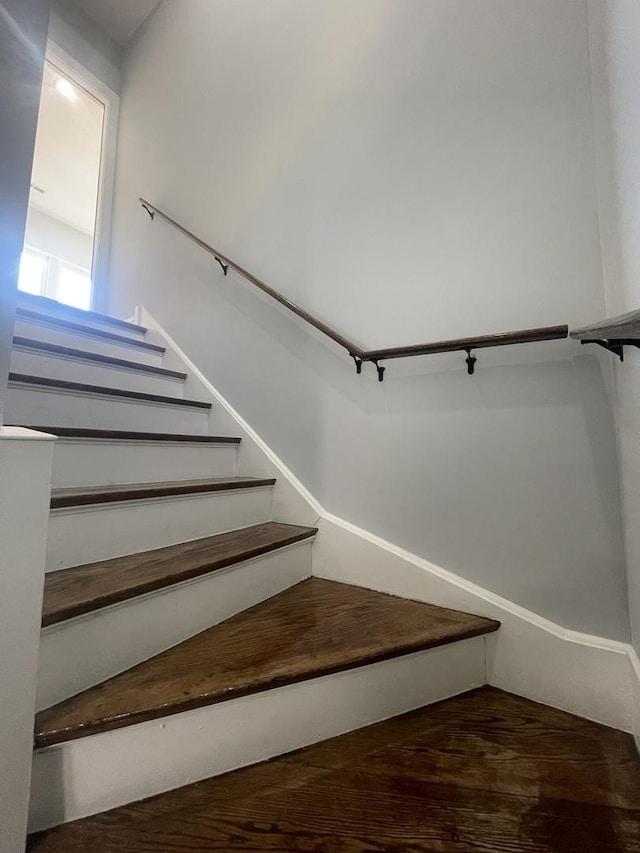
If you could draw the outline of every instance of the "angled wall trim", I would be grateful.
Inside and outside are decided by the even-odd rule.
[[[498,619],[503,627],[487,641],[487,681],[494,686],[627,732],[633,732],[640,744],[640,660],[628,644],[567,629],[329,513],[193,363],[146,309],[138,307],[135,319],[163,336],[174,357],[196,376],[206,392],[219,403],[229,428],[242,435],[241,453],[247,470],[259,475],[277,475],[274,503],[274,519],[319,526],[314,548],[312,574],[318,576]]]

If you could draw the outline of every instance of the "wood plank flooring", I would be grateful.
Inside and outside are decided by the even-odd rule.
[[[41,747],[204,706],[470,638],[495,631],[500,624],[492,620],[312,577],[107,681],[36,715],[35,745]]]
[[[640,853],[640,763],[630,736],[490,688],[484,688],[410,714],[310,747],[283,757],[31,837],[27,853],[191,853],[195,851],[311,851],[326,853],[395,853],[417,851],[433,853]]]

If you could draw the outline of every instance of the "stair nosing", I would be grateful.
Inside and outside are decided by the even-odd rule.
[[[212,404],[205,401],[201,401],[172,397],[85,383],[79,383],[71,381],[11,372],[8,377],[9,383],[20,384],[53,389],[112,397],[117,397],[165,405],[172,405],[178,407],[208,410],[212,410]]]
[[[455,635],[430,639],[421,638],[398,645],[392,648],[360,653],[357,657],[347,658],[333,664],[309,664],[304,670],[268,678],[256,678],[250,683],[219,689],[215,692],[177,699],[167,703],[128,712],[125,718],[122,714],[91,720],[59,730],[38,731],[36,724],[35,747],[40,749],[90,736],[101,734],[138,724],[168,717],[256,694],[348,671],[463,641],[496,632],[501,624],[485,617],[475,617],[483,623],[460,631]]]
[[[52,490],[50,506],[51,510],[75,507],[98,505],[167,497],[178,497],[193,494],[203,494],[227,491],[233,491],[274,486],[276,478],[227,477],[229,478],[214,478],[197,481],[175,481],[168,483],[128,484],[116,487],[105,487],[103,491],[79,491],[75,492],[71,489]]]
[[[112,564],[127,557],[119,558],[48,573],[45,580],[45,604],[41,625],[43,629],[58,625],[71,619],[97,612],[113,605],[136,599],[152,592],[160,591],[197,578],[210,574],[300,543],[314,538],[317,533],[317,528],[305,527],[294,525],[285,525],[293,531],[288,534],[282,533],[271,542],[247,547],[230,556],[216,557],[209,557],[196,566],[171,573],[153,580],[140,581],[137,585],[102,594],[94,598],[52,611],[46,613],[46,581],[70,573],[79,574],[91,567],[99,567],[101,562]],[[266,522],[245,529],[248,533],[258,527],[267,527],[275,522]],[[150,556],[154,553],[165,552],[177,546],[169,546],[146,553]],[[210,537],[204,537],[196,542],[206,539],[218,539],[227,535],[223,533]]]
[[[55,435],[59,438],[74,438],[78,439],[114,441],[138,441],[143,442],[156,441],[165,443],[206,444],[230,444],[239,445],[243,439],[238,437],[164,433],[158,433],[139,431],[113,430],[104,430],[88,428],[30,425],[20,424],[15,426],[19,426],[36,431]]]
[[[18,297],[18,308],[25,310],[34,310],[20,305],[20,301],[27,301],[31,298],[41,300],[46,300],[46,306],[54,311],[67,312],[81,316],[84,314],[95,322],[122,327],[143,334],[148,332],[147,328],[135,323],[98,312],[91,309],[83,309],[72,306],[47,297],[33,295],[25,293],[21,291]]]
[[[43,325],[54,326],[73,332],[79,332],[89,336],[101,338],[119,344],[135,347],[162,354],[166,353],[166,348],[149,342],[123,336],[106,330],[65,319],[18,307],[16,314],[17,319],[42,323]]]
[[[74,359],[92,362],[111,367],[118,367],[132,371],[150,374],[185,381],[187,377],[186,373],[146,364],[127,360],[101,354],[19,336],[14,336],[13,341],[13,346],[20,349],[36,350]]]

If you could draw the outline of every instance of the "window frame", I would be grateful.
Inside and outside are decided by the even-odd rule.
[[[91,271],[89,272],[92,282],[90,309],[105,313],[107,309],[107,294],[111,237],[111,227],[114,192],[117,139],[120,102],[119,95],[58,45],[49,38],[47,44],[46,59],[63,74],[78,86],[86,91],[105,106],[96,218]]]

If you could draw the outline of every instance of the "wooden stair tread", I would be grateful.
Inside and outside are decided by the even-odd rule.
[[[9,383],[18,384],[26,384],[38,387],[80,392],[81,393],[94,394],[111,397],[117,397],[189,408],[196,408],[209,410],[213,407],[211,403],[203,401],[186,399],[97,385],[69,381],[65,380],[11,372],[9,376]]]
[[[41,323],[72,332],[77,332],[116,343],[120,343],[145,350],[162,354],[166,351],[164,347],[144,341],[120,335],[110,331],[48,314],[24,308],[18,307],[16,313],[17,319]]]
[[[19,294],[19,308],[30,310],[20,303],[31,303],[34,309],[42,313],[53,311],[57,315],[65,315],[90,322],[99,322],[143,334],[147,334],[147,328],[140,325],[91,310],[87,310],[68,305],[47,297],[21,292]]]
[[[35,350],[44,353],[93,362],[106,366],[122,368],[169,378],[173,378],[184,381],[187,377],[186,373],[109,356],[89,351],[78,349],[14,335],[13,346],[17,348]]]
[[[272,522],[250,527],[176,545],[87,565],[48,573],[45,580],[42,626],[47,626],[190,579],[251,559],[275,550],[313,537],[318,529]]]
[[[236,437],[187,434],[161,433],[135,431],[90,429],[77,427],[44,426],[19,424],[13,426],[21,426],[35,431],[47,433],[63,438],[94,439],[116,441],[137,441],[146,442],[150,441],[184,443],[240,444],[242,438]]]
[[[243,489],[271,486],[275,483],[275,478],[254,478],[238,476],[133,484],[125,484],[105,486],[94,486],[53,489],[51,493],[51,509],[126,501]]]
[[[500,625],[495,621],[313,577],[99,685],[36,715],[35,744],[42,747],[188,710],[423,650],[495,631]]]

